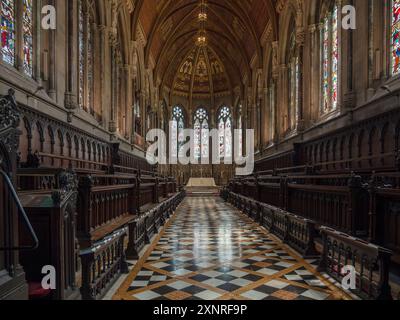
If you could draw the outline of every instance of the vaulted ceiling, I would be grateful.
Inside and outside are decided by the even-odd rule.
[[[252,62],[261,65],[262,61],[262,51],[260,40],[269,22],[273,30],[276,24],[275,9],[275,0],[205,0],[207,19],[203,26],[206,33],[207,41],[207,47],[197,47],[196,40],[200,26],[198,17],[202,7],[200,0],[139,0],[141,6],[138,15],[139,20],[147,39],[145,54],[145,62],[148,67],[152,58],[155,65],[155,77],[164,85],[174,90],[179,94],[204,94],[207,90],[213,93],[219,93],[230,90],[241,83],[242,78],[250,77],[250,70]]]

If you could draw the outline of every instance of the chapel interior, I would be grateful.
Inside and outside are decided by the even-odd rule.
[[[400,300],[400,0],[0,0],[1,37],[0,42],[0,300]],[[167,154],[176,158],[190,156],[191,162],[149,162],[148,151],[154,141],[147,137],[152,128],[165,132]],[[232,160],[236,155],[254,162],[254,170],[244,175],[237,173],[243,165]],[[183,149],[188,140],[184,129],[193,129],[190,151]],[[210,139],[209,131],[215,130],[217,139]],[[346,287],[350,275],[355,283]],[[216,157],[220,162],[204,161]]]

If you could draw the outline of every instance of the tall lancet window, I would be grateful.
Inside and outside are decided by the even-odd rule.
[[[171,153],[173,157],[180,157],[184,155],[182,149],[185,142],[184,130],[185,126],[185,119],[183,110],[181,106],[177,106],[173,108],[171,123],[172,121],[171,134]]]
[[[23,62],[24,72],[31,77],[33,76],[33,41],[34,27],[33,4],[33,0],[23,0],[23,13],[22,20],[23,40],[23,44],[24,64]]]
[[[332,10],[327,13],[323,19],[323,22],[321,30],[321,85],[321,107],[320,114],[324,115],[337,110],[338,102],[339,59],[339,30],[338,26],[339,20],[339,14],[337,5],[335,4]]]
[[[1,48],[2,60],[7,63],[11,65],[15,65],[15,60],[16,50],[15,46],[16,32],[16,21],[15,0],[2,0],[1,3]]]
[[[239,131],[239,138],[238,153],[241,157],[243,154],[243,129],[242,120],[243,122],[242,113],[242,105],[239,105],[238,112],[238,122],[237,127]]]
[[[219,142],[219,150],[220,158],[231,158],[232,156],[233,143],[232,134],[232,116],[230,108],[224,105],[219,111],[218,116],[218,120]]]
[[[288,60],[289,66],[289,116],[289,130],[291,131],[297,129],[298,118],[299,96],[299,70],[299,60],[296,48],[296,31],[293,22],[293,26],[289,44]]]
[[[80,0],[79,3],[79,103],[80,107],[89,112],[94,113],[93,104],[93,62],[94,58],[93,53],[93,34],[92,29],[93,19],[88,9],[87,0]]]
[[[394,76],[400,73],[400,0],[392,0],[391,3],[391,44],[392,50],[391,48],[392,53],[391,64],[391,71]]]
[[[208,120],[209,120],[207,111],[203,108],[198,108],[194,116],[194,159],[207,158],[209,155],[209,127]]]
[[[18,52],[22,52],[23,56],[21,57],[22,69],[23,73],[32,78],[34,74],[33,57],[34,59],[34,44],[35,24],[34,13],[36,9],[34,0],[22,0],[18,1],[14,0],[1,0],[0,4],[1,34],[1,57],[2,61],[12,66],[17,67],[16,62],[16,57]],[[23,41],[17,41],[17,39],[21,39]]]

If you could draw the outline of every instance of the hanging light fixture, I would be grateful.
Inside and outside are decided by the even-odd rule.
[[[206,10],[206,2],[205,0],[201,0],[200,5],[200,11],[198,17],[199,22],[206,22],[208,17]]]
[[[198,20],[200,25],[200,29],[197,34],[196,37],[196,45],[201,46],[206,46],[207,44],[207,35],[205,29],[205,25],[207,21],[208,17],[206,7],[207,7],[206,0],[201,0],[200,3],[199,8],[200,6],[200,11],[198,15]]]
[[[197,34],[196,45],[201,46],[206,46],[207,44],[207,36],[205,31],[204,30],[200,30]]]

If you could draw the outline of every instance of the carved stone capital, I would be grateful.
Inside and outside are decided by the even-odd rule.
[[[65,109],[66,109],[70,111],[74,110],[78,108],[77,98],[75,94],[71,92],[66,92],[64,96],[64,105]]]
[[[299,48],[300,47],[304,46],[305,38],[305,32],[303,27],[298,27],[296,30],[296,44]]]
[[[310,25],[308,27],[308,31],[310,34],[314,34],[317,30],[317,25],[315,24]]]
[[[349,92],[345,94],[344,95],[343,102],[345,110],[346,109],[353,109],[355,107],[356,103],[356,96],[355,92]]]
[[[116,121],[113,120],[109,122],[109,130],[111,133],[115,133],[117,130],[117,125]]]

